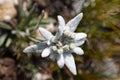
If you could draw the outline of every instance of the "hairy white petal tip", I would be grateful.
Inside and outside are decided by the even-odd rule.
[[[45,39],[49,40],[53,37],[52,33],[47,30],[43,28],[39,28],[39,30],[41,34]]]
[[[73,50],[73,52],[79,55],[83,55],[84,53],[84,51],[79,47],[75,47]]]
[[[35,47],[37,46],[34,45],[26,47],[23,51],[25,53],[31,53],[35,52]]]
[[[47,45],[46,43],[38,43],[40,44],[35,44],[27,47],[22,51],[25,53],[39,53],[48,46]]]
[[[76,29],[81,20],[83,16],[83,13],[81,13],[79,14],[68,22],[66,25],[66,26],[70,28],[70,31],[74,32]]]
[[[57,56],[57,63],[60,68],[62,68],[64,65],[64,61],[63,54],[61,54]]]
[[[59,26],[64,27],[65,26],[65,22],[62,16],[59,15],[58,18]]]
[[[76,41],[79,40],[84,39],[88,36],[87,35],[86,33],[76,33],[74,41],[75,39]]]
[[[45,48],[42,53],[41,56],[43,57],[47,57],[48,55],[49,57],[50,51],[51,53],[50,48]]]
[[[72,54],[66,54],[65,57],[65,63],[69,70],[75,75],[77,74],[75,62],[73,57]]]

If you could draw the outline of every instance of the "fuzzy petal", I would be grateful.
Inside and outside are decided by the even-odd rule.
[[[73,52],[79,55],[83,55],[84,53],[84,51],[79,47],[75,47],[73,50]]]
[[[45,48],[42,53],[41,55],[42,57],[46,57],[50,55],[51,51],[51,49],[49,48]]]
[[[44,49],[48,46],[47,45],[46,43],[40,43],[38,44],[32,45],[27,47],[22,51],[25,53],[41,53],[43,49]]]
[[[57,40],[61,37],[63,32],[63,28],[59,26],[58,29],[58,30],[55,37],[56,37],[56,41]]]
[[[83,16],[83,13],[81,13],[79,14],[68,22],[66,25],[68,27],[70,27],[70,31],[74,32],[76,29]]]
[[[48,44],[46,45],[50,45],[51,43],[51,41],[49,39],[46,43]]]
[[[53,37],[52,33],[47,30],[43,28],[39,28],[39,30],[41,34],[45,39],[49,40]]]
[[[55,56],[54,53],[51,53],[49,57],[51,60],[55,60]]]
[[[74,42],[75,46],[80,46],[84,44],[85,43],[85,39],[81,39],[83,40],[75,41]]]
[[[62,16],[58,16],[58,20],[59,24],[58,31],[56,34],[56,38],[57,40],[61,37],[63,32],[63,28],[65,27],[65,22]]]
[[[64,54],[64,57],[65,63],[69,70],[75,75],[77,74],[76,69],[76,67],[74,59],[72,54],[70,53],[66,53],[68,54]]]
[[[87,34],[85,33],[76,33],[75,35],[75,39],[73,40],[78,41],[82,39],[85,39],[87,36]]]
[[[64,59],[63,54],[59,54],[61,55],[57,55],[57,63],[60,68],[62,68],[64,65]]]
[[[64,27],[65,26],[65,22],[62,16],[59,15],[58,18],[59,26]]]

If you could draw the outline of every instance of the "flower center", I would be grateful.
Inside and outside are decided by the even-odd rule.
[[[63,46],[62,42],[59,41],[56,43],[57,47],[62,47]]]
[[[63,33],[63,36],[67,37],[65,38],[74,39],[75,37],[75,33],[73,33],[69,31],[65,30]]]
[[[69,45],[65,45],[63,48],[65,52],[66,51],[70,50],[70,49]]]
[[[63,45],[61,41],[56,41],[56,38],[54,37],[52,37],[50,41],[51,41],[51,49],[56,52],[60,54],[62,54],[64,52],[62,48]]]
[[[50,41],[51,43],[51,49],[59,54],[63,54],[63,53],[68,51],[74,48],[75,46],[75,44],[70,42],[75,38],[75,33],[73,33],[69,31],[65,30],[63,33],[63,34],[60,39],[57,40],[56,37],[52,37]]]
[[[60,54],[64,54],[62,53],[64,52],[62,48],[61,48],[56,51]]]
[[[56,46],[52,46],[52,50],[55,51],[57,51],[57,47]]]
[[[74,43],[70,43],[69,45],[70,49],[71,49],[75,48],[75,44]]]
[[[52,37],[50,41],[53,43],[55,43],[56,42],[56,38],[54,37]]]

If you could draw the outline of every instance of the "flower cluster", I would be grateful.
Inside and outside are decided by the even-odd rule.
[[[85,33],[74,33],[74,32],[76,29],[83,16],[83,13],[81,13],[79,14],[68,22],[66,25],[65,22],[62,16],[58,16],[58,21],[59,23],[58,30],[55,36],[50,32],[46,30],[43,28],[39,28],[39,30],[42,35],[46,40],[45,42],[44,40],[44,42],[29,46],[30,47],[25,48],[23,52],[26,53],[41,53],[42,58],[43,57],[48,57],[48,55],[50,59],[57,60],[57,63],[60,68],[62,68],[64,65],[65,64],[68,69],[75,75],[77,74],[76,69],[74,58],[72,54],[73,53],[77,53],[75,54],[81,55],[85,52],[79,47],[77,46],[81,46],[84,43],[87,36],[87,34]]]

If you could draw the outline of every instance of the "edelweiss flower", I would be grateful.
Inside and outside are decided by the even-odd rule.
[[[41,56],[44,57],[48,57],[48,56],[52,59],[54,60],[55,58],[57,61],[57,63],[60,68],[62,68],[64,65],[64,63],[75,76],[77,74],[76,69],[74,58],[71,53],[75,53],[79,55],[81,55],[85,52],[79,47],[77,46],[81,46],[85,41],[85,38],[88,36],[84,33],[74,33],[74,32],[76,29],[79,23],[83,16],[83,13],[80,13],[66,24],[65,23],[64,18],[63,20],[62,16],[58,16],[58,20],[59,24],[58,31],[55,36],[53,35],[52,34],[52,33],[48,31],[43,28],[39,28],[39,30],[42,35],[46,40],[47,41],[34,45],[30,46],[26,48],[25,48],[23,52],[28,53],[40,53],[42,52]]]

